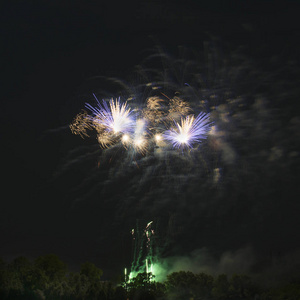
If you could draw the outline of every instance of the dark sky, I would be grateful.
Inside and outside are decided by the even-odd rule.
[[[239,1],[235,3],[226,1],[202,2],[191,1],[138,1],[130,5],[125,1],[103,1],[103,5],[90,1],[28,1],[11,1],[1,5],[1,115],[2,187],[0,229],[0,256],[7,259],[20,255],[32,257],[52,252],[57,254],[74,266],[89,259],[109,273],[110,269],[118,270],[130,262],[131,237],[129,233],[139,214],[133,213],[130,205],[122,210],[113,205],[127,205],[128,194],[143,198],[147,190],[148,196],[157,197],[161,191],[155,191],[155,182],[151,179],[151,191],[134,186],[125,175],[109,184],[98,203],[97,194],[104,189],[97,182],[107,180],[110,166],[105,166],[105,172],[95,171],[98,157],[92,156],[68,170],[64,169],[72,155],[72,151],[86,145],[85,153],[95,150],[94,140],[84,140],[72,135],[68,127],[73,118],[83,107],[85,102],[92,100],[92,93],[104,88],[99,76],[114,76],[126,80],[135,66],[147,57],[150,49],[159,44],[169,53],[177,53],[177,46],[184,46],[190,49],[202,49],[204,41],[215,35],[232,46],[246,45],[246,52],[262,62],[273,55],[290,62],[299,60],[299,49],[297,43],[300,28],[296,1]],[[246,193],[239,201],[232,200],[236,189],[234,179],[226,178],[228,191],[218,198],[218,209],[212,204],[204,208],[206,221],[191,224],[177,211],[184,210],[186,215],[193,214],[189,202],[165,213],[174,216],[188,234],[178,234],[178,254],[184,255],[195,249],[206,247],[217,254],[249,245],[261,250],[263,254],[295,251],[299,246],[299,236],[297,232],[299,205],[293,196],[298,190],[296,186],[299,154],[296,150],[297,143],[294,136],[287,140],[285,146],[296,159],[280,168],[272,166],[259,176],[270,178],[265,198],[277,196],[277,200],[251,205],[264,196]],[[286,124],[297,114],[291,99],[279,120]],[[192,198],[200,191],[189,187],[178,192]],[[265,212],[257,214],[263,225],[247,220],[254,217],[256,209]],[[164,215],[154,211],[150,214],[141,213],[142,217],[158,218]],[[74,189],[91,175],[91,181],[83,186],[82,191]],[[286,185],[284,172],[288,172],[293,181]],[[74,203],[86,193],[88,200]],[[135,171],[134,176],[144,177],[143,171]],[[223,235],[220,231],[223,223],[227,224]],[[254,211],[251,216],[244,212],[250,208]],[[286,107],[281,103],[277,109],[282,110]],[[251,184],[257,184],[255,174]],[[125,197],[120,191],[125,188]],[[278,144],[274,142],[274,153]],[[209,197],[210,191],[203,194]],[[138,211],[143,209],[141,202]],[[198,209],[201,216],[201,204]]]

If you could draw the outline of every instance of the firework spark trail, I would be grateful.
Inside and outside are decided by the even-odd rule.
[[[135,277],[139,272],[145,273],[144,272],[148,273],[153,271],[153,265],[157,259],[158,249],[158,245],[151,239],[155,234],[153,227],[153,221],[148,222],[143,230],[139,227],[139,222],[137,219],[136,230],[132,229],[131,233],[133,238],[133,256],[129,278]]]
[[[211,127],[211,123],[209,118],[209,114],[201,113],[195,118],[194,115],[190,115],[185,118],[181,118],[181,124],[175,122],[175,128],[172,128],[166,131],[164,134],[165,139],[171,142],[174,148],[188,147],[190,148],[196,143],[206,138],[206,136]]]
[[[93,128],[93,124],[90,119],[89,116],[86,111],[82,111],[81,113],[77,114],[72,123],[69,127],[70,127],[72,133],[76,135],[80,135],[83,139],[85,136],[88,137],[90,136],[87,133],[87,129],[90,130],[94,129]]]

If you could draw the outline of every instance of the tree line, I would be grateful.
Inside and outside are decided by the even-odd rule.
[[[150,273],[140,273],[128,282],[114,282],[101,280],[103,273],[101,269],[89,262],[82,263],[78,272],[69,272],[66,264],[53,254],[48,254],[37,258],[33,261],[21,256],[8,263],[0,258],[0,299],[7,300],[16,300],[21,299],[32,300],[138,300],[153,300],[157,299],[164,300],[236,300],[300,300],[300,280],[283,284],[272,288],[264,288],[245,274],[236,274],[229,277],[224,274],[213,276],[202,272],[197,274],[187,271],[174,272],[168,275],[164,282],[155,282],[155,276]]]

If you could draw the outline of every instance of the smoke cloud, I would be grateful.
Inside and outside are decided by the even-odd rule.
[[[278,286],[280,284],[297,281],[300,275],[300,251],[297,250],[283,254],[285,255],[270,256],[262,260],[257,257],[252,247],[248,246],[234,251],[227,251],[223,253],[217,258],[213,256],[207,248],[196,249],[186,256],[173,256],[163,259],[154,267],[155,275],[155,280],[160,281],[166,280],[168,274],[181,271],[189,271],[195,274],[202,273],[202,272],[214,276],[221,274],[226,274],[229,278],[234,274],[245,274],[250,276],[256,283],[266,287]]]
[[[164,274],[180,270],[188,270],[196,272],[223,273],[248,272],[258,262],[252,252],[258,248],[289,250],[294,244],[292,237],[299,225],[297,197],[294,196],[298,185],[296,179],[299,172],[299,117],[284,113],[282,103],[288,91],[291,99],[297,95],[289,82],[289,91],[273,90],[276,85],[259,65],[237,51],[229,52],[227,58],[211,43],[211,61],[193,62],[155,53],[155,57],[163,60],[163,69],[154,71],[150,67],[139,68],[140,83],[118,94],[131,101],[146,102],[147,98],[154,95],[172,98],[178,94],[197,111],[208,111],[214,124],[206,140],[188,151],[173,150],[162,144],[143,154],[129,152],[121,145],[114,145],[106,149],[101,149],[96,142],[96,136],[92,145],[71,149],[55,178],[62,184],[66,183],[65,201],[70,203],[69,222],[76,225],[71,230],[88,231],[100,236],[103,244],[113,236],[117,240],[134,226],[137,219],[160,220],[161,231],[166,240],[168,257],[160,263]],[[203,246],[222,254],[216,260]],[[178,75],[184,71],[184,81],[177,82]],[[285,79],[283,73],[278,82],[283,88]],[[85,223],[76,221],[83,215],[87,215]],[[182,252],[191,253],[185,257],[175,255]],[[242,246],[252,244],[254,249]],[[277,232],[283,238],[279,241]],[[198,244],[199,250],[192,250]],[[280,268],[284,268],[283,259]],[[241,249],[235,251],[225,249]]]

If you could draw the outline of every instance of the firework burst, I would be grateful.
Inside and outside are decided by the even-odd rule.
[[[160,147],[165,147],[169,142],[175,148],[190,148],[205,139],[211,127],[210,115],[202,112],[195,119],[194,115],[186,115],[192,110],[187,102],[178,97],[169,100],[169,106],[162,106],[163,99],[156,97],[152,97],[148,98],[145,109],[140,109],[137,107],[132,110],[127,106],[127,102],[122,103],[120,99],[107,101],[103,100],[102,105],[94,95],[97,102],[97,106],[93,106],[87,103],[86,108],[90,110],[91,115],[86,113],[78,115],[70,126],[73,133],[83,136],[87,136],[86,129],[96,129],[98,142],[101,147],[106,148],[119,143],[129,150],[135,152],[146,153],[147,147],[151,144]]]
[[[201,113],[195,118],[194,115],[190,115],[185,118],[181,118],[181,123],[175,122],[175,127],[168,130],[164,133],[164,138],[170,142],[174,148],[182,148],[186,147],[191,148],[193,144],[197,143],[206,138],[206,136],[209,130],[211,125],[209,117],[209,114]]]
[[[132,111],[127,106],[126,102],[122,104],[119,99],[115,100],[111,99],[108,106],[107,102],[103,100],[102,106],[97,99],[98,107],[94,107],[87,103],[86,106],[93,114],[91,117],[93,122],[96,127],[104,128],[104,130],[111,132],[115,134],[122,133],[127,133],[133,128],[134,124],[133,118],[131,116]]]

